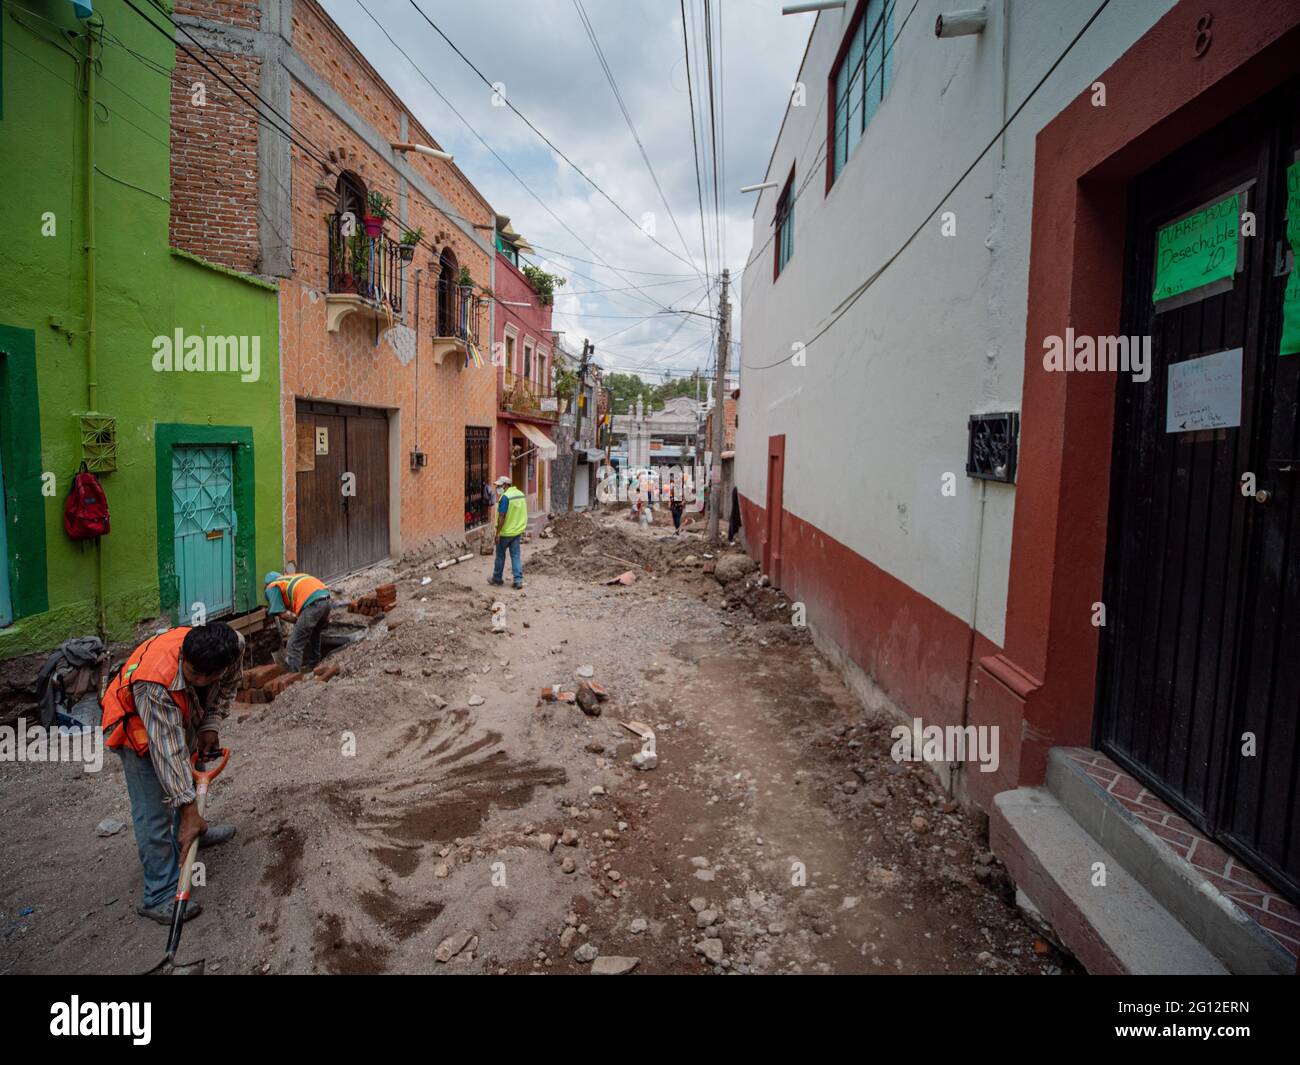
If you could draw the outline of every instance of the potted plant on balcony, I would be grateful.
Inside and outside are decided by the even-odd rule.
[[[392,199],[373,190],[368,193],[367,200],[367,208],[368,212],[363,218],[363,224],[368,237],[378,237],[382,235],[386,220],[390,217],[392,208]]]
[[[368,276],[368,239],[363,233],[354,233],[347,241],[348,247],[347,262],[344,269],[351,272],[344,276],[348,286],[341,291],[359,294],[359,285]]]
[[[400,258],[404,262],[411,262],[416,249],[423,237],[424,233],[423,227],[414,229],[404,229],[399,247]]]

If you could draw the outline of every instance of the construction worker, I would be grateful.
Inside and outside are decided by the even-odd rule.
[[[506,550],[510,553],[514,589],[523,588],[523,573],[521,553],[521,539],[529,521],[525,495],[512,484],[510,478],[503,475],[495,480],[499,496],[497,507],[495,534],[495,556],[493,573],[488,583],[497,586],[504,585],[503,575]]]
[[[273,617],[283,614],[296,620],[285,651],[283,665],[291,672],[295,673],[313,669],[322,659],[321,639],[330,618],[331,606],[329,589],[323,582],[313,576],[303,573],[281,574],[271,570],[264,578],[264,591],[269,604],[268,612]]]
[[[112,678],[102,699],[105,745],[121,756],[132,812],[134,832],[143,873],[143,897],[135,912],[160,924],[171,924],[181,859],[196,836],[202,848],[226,842],[235,835],[234,825],[208,825],[198,812],[190,759],[191,752],[219,749],[218,725],[228,712],[240,683],[244,643],[241,635],[225,623],[213,622],[203,626],[171,628],[136,647]],[[202,906],[191,902],[184,919],[197,916]]]

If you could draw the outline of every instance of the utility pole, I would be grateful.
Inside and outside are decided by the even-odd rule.
[[[585,339],[579,371],[575,420],[575,437],[570,452],[570,470],[568,500],[568,512],[573,513],[575,499],[577,454],[577,447],[581,441],[581,431],[585,393],[585,381],[590,357],[594,350],[589,339]]]
[[[722,272],[719,308],[719,332],[716,382],[714,400],[713,439],[709,485],[708,538],[711,543],[717,543],[719,539],[719,524],[721,509],[722,470],[721,459],[725,436],[725,401],[724,397],[730,338],[730,308],[728,300],[729,270],[725,268]]]

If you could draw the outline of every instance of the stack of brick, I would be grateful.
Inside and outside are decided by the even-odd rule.
[[[284,667],[275,663],[244,669],[243,683],[236,696],[236,703],[255,705],[269,703],[289,686],[304,679],[307,675],[301,672],[288,672]],[[328,681],[339,673],[340,667],[336,665],[321,663],[311,673],[322,681]]]
[[[375,617],[390,611],[396,606],[397,598],[397,591],[395,583],[390,583],[378,587],[372,592],[357,598],[350,602],[348,608],[353,612]]]

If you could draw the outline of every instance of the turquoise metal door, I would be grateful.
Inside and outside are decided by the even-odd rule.
[[[201,604],[207,619],[232,611],[234,605],[235,547],[236,524],[233,497],[233,449],[228,446],[188,446],[174,448],[172,456],[172,490],[175,539],[175,559],[180,595],[178,608],[181,622],[186,624],[195,613],[195,604]]]

